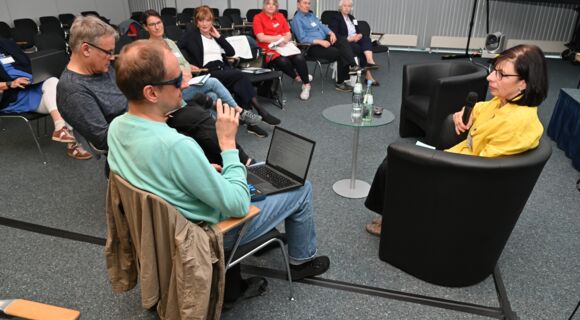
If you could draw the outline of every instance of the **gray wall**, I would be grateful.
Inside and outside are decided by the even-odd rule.
[[[21,18],[32,18],[38,22],[38,17],[43,16],[55,16],[61,13],[72,13],[76,15],[80,14],[80,11],[96,11],[103,16],[111,19],[111,23],[118,23],[130,16],[127,0],[29,0],[0,0],[0,21],[4,21],[13,27],[13,20]]]
[[[431,48],[431,41],[433,36],[460,37],[467,37],[473,1],[469,0],[354,0],[354,15],[360,20],[367,20],[375,32],[381,32],[398,35],[417,35],[417,48]],[[576,13],[573,9],[576,5],[568,4],[553,4],[522,1],[518,2],[490,0],[490,32],[501,31],[510,39],[519,39],[531,42],[538,42],[550,47],[557,43],[562,44],[570,40],[573,30]],[[479,0],[474,27],[474,37],[485,37],[485,23],[486,1]],[[319,15],[323,10],[337,10],[338,0],[318,0]],[[466,41],[462,41],[464,47]]]

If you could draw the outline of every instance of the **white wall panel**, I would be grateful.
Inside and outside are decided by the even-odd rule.
[[[354,0],[354,15],[361,20],[367,20],[370,24],[374,31],[390,34],[398,34],[417,35],[419,48],[429,48],[433,37],[467,37],[473,2],[467,0]],[[490,32],[501,31],[510,39],[516,39],[534,41],[541,43],[563,43],[570,40],[576,15],[573,4],[562,4],[522,1],[502,1],[490,0]],[[486,1],[479,0],[475,18],[473,37],[482,37],[486,36]],[[325,10],[336,10],[339,0],[318,0],[320,13]]]

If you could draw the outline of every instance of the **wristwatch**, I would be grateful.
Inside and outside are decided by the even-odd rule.
[[[6,83],[8,89],[11,89],[11,85],[12,81],[8,81],[4,83]]]

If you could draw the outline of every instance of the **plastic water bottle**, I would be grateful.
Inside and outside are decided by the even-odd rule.
[[[372,82],[371,80],[367,80],[367,87],[366,92],[363,99],[362,116],[362,120],[366,122],[370,122],[372,121],[374,98],[373,100],[372,89]]]
[[[353,88],[352,103],[351,119],[353,123],[359,123],[362,118],[362,101],[363,99],[362,92],[361,71],[358,71],[357,74],[356,81]]]

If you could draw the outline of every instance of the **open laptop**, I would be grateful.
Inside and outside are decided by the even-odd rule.
[[[266,162],[248,167],[248,175],[247,179],[248,183],[254,186],[257,191],[256,193],[263,196],[290,190],[304,185],[311,161],[316,142],[279,127],[274,127]]]

